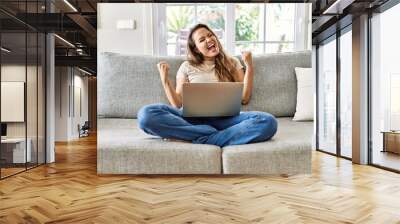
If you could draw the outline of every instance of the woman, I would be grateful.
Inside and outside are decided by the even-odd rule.
[[[246,66],[245,73],[238,59],[228,56],[224,51],[218,39],[212,30],[207,26],[203,24],[199,24],[192,28],[189,34],[187,47],[188,53],[188,60],[181,65],[177,73],[176,86],[176,90],[168,78],[169,65],[165,62],[159,62],[158,68],[163,86],[168,99],[172,106],[161,104],[154,104],[143,107],[138,113],[139,127],[149,134],[159,136],[163,138],[183,140],[201,144],[211,144],[220,146],[235,145],[265,141],[271,138],[277,132],[277,121],[271,114],[263,112],[241,112],[238,116],[224,117],[198,118],[186,118],[182,117],[182,110],[178,109],[182,106],[182,94],[183,84],[187,82],[195,83],[202,82],[244,82],[244,87],[242,97],[242,104],[247,104],[250,99],[253,86],[253,70],[252,57],[250,52],[243,52],[242,58]]]

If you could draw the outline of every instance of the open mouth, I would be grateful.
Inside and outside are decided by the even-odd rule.
[[[211,44],[208,46],[208,50],[211,50],[209,51],[214,50],[216,49],[216,48],[215,44]]]

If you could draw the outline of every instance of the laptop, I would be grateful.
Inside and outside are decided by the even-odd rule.
[[[184,83],[182,96],[183,98],[183,117],[209,117],[232,116],[240,114],[243,87],[243,83],[237,82],[219,82],[217,83]]]

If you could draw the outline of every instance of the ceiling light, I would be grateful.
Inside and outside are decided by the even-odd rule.
[[[64,1],[73,11],[78,12],[78,10],[69,2],[67,1],[69,0],[64,0]]]
[[[79,55],[83,55],[84,54],[83,49],[79,48],[77,48],[76,51]]]
[[[84,73],[91,76],[92,74],[87,71],[82,69],[78,67],[78,71],[79,70]]]
[[[7,53],[10,53],[12,51],[4,47],[1,47],[1,51],[3,51]]]
[[[75,48],[75,45],[74,45],[70,42],[60,36],[56,34],[53,35],[68,45],[74,48]]]

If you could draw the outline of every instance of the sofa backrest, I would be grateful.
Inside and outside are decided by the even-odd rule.
[[[268,112],[278,117],[293,117],[296,109],[297,93],[297,82],[295,72],[295,67],[311,67],[311,54],[310,50],[305,52],[284,53],[278,54],[267,54],[253,57],[254,76],[254,80],[252,96],[249,104],[243,107],[242,110],[252,110]]]
[[[98,60],[98,75],[97,79],[98,91],[98,116],[102,117],[135,118],[139,109],[143,106],[154,103],[168,103],[161,83],[156,64],[162,60],[167,62],[170,66],[169,76],[171,81],[175,82],[176,73],[180,65],[185,59],[184,57],[161,57],[137,55],[125,55],[114,53],[101,53]],[[302,52],[275,54],[253,56],[254,72],[254,87],[250,103],[242,108],[244,110],[255,110],[268,112],[278,117],[287,116],[291,117],[295,114],[297,87],[296,79],[294,67],[311,67],[311,54],[308,50],[307,52]]]

